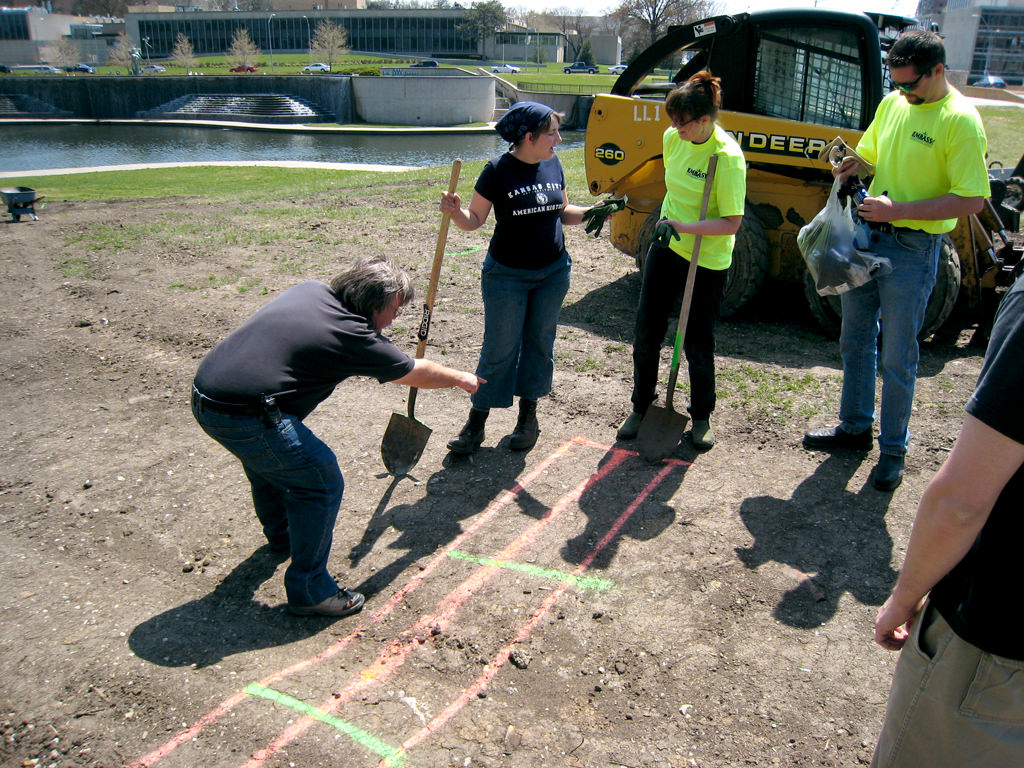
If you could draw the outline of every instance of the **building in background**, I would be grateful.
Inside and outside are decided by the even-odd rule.
[[[940,32],[944,38],[947,55],[947,65],[951,70],[967,72],[966,81],[970,83],[984,75],[997,75],[1011,85],[1024,85],[1024,0],[1007,0],[997,5],[990,2],[966,0],[949,0],[941,14]],[[922,13],[919,5],[919,19]]]
[[[41,7],[23,8],[0,8],[0,62],[11,65],[29,65],[56,61],[57,46],[64,40],[70,41],[78,51],[78,62],[94,64],[105,64],[108,59],[108,52],[124,29],[124,23],[119,19],[90,17],[59,13],[52,13]]]

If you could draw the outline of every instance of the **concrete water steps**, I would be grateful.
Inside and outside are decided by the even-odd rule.
[[[138,117],[153,118],[208,120],[227,120],[264,123],[332,122],[334,118],[313,102],[282,94],[187,94],[153,109],[136,112]]]
[[[70,117],[72,113],[55,107],[37,98],[21,94],[0,94],[0,117],[5,118],[30,117]]]

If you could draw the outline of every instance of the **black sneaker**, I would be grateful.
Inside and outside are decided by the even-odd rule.
[[[848,432],[838,427],[813,430],[806,432],[803,438],[803,444],[805,448],[829,451],[831,450],[844,449],[867,451],[871,449],[873,441],[872,433],[870,428],[858,433]]]

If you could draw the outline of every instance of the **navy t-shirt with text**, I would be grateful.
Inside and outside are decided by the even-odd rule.
[[[493,204],[496,222],[490,245],[490,253],[497,262],[508,267],[526,269],[539,269],[549,265],[559,258],[564,250],[561,216],[565,201],[565,176],[557,156],[534,164],[523,162],[508,153],[487,162],[476,183],[475,191]]]

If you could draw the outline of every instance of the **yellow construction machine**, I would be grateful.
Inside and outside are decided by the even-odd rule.
[[[667,92],[699,70],[709,69],[723,81],[723,106],[718,122],[739,141],[747,161],[747,204],[726,289],[723,314],[734,313],[758,291],[766,277],[803,282],[810,309],[827,332],[837,333],[841,315],[838,297],[817,295],[796,243],[797,232],[823,208],[832,183],[829,163],[818,155],[837,136],[854,147],[891,83],[883,54],[900,32],[916,23],[904,17],[808,8],[793,8],[713,17],[672,29],[631,63],[617,80],[610,94],[597,94],[590,110],[586,134],[586,173],[591,194],[627,198],[627,209],[611,219],[611,241],[618,249],[635,257],[641,270],[665,192],[661,136],[670,123],[662,103]],[[922,338],[933,333],[948,318],[959,298],[971,318],[990,317],[996,291],[1013,280],[1021,260],[1007,232],[1019,229],[1021,166],[992,178],[993,197],[981,214],[961,220],[944,247],[937,284],[928,306]]]

